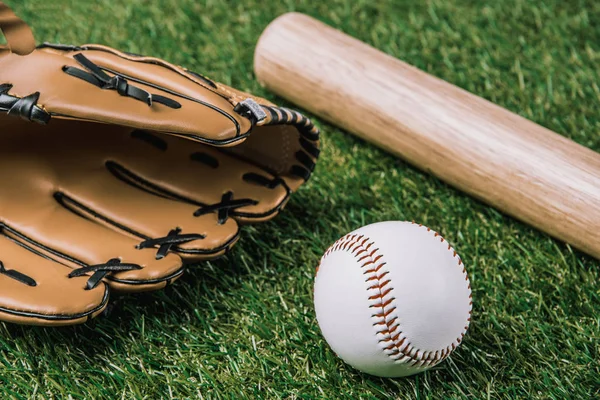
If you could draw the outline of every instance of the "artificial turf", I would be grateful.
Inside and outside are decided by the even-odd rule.
[[[245,227],[242,238],[232,254],[218,261],[196,266],[173,286],[156,293],[117,297],[108,315],[81,327],[52,329],[0,324],[0,398],[340,398],[554,398],[600,398],[600,301],[598,261],[463,194],[436,179],[316,118],[323,132],[323,153],[312,180],[293,197],[285,211],[271,223]],[[292,107],[258,85],[252,70],[253,48],[262,30],[275,17],[292,9],[311,15],[416,66],[494,102],[600,152],[600,3],[593,1],[528,0],[278,1],[113,0],[95,1],[67,0],[4,0],[33,26],[38,40],[71,44],[100,43],[127,51],[157,56],[201,72],[217,80]],[[446,361],[427,373],[404,379],[381,379],[361,374],[338,360],[319,334],[311,299],[314,270],[323,251],[339,236],[362,225],[381,220],[416,220],[442,233],[461,254],[471,278],[474,299],[473,322],[462,346]]]

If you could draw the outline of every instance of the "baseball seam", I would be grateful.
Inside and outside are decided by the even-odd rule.
[[[462,268],[469,292],[469,310],[464,329],[453,342],[441,350],[425,351],[415,348],[407,338],[402,336],[401,324],[397,316],[390,315],[397,309],[391,279],[386,276],[390,273],[384,268],[386,264],[383,256],[370,238],[360,234],[348,234],[337,241],[326,251],[322,258],[321,262],[333,252],[342,251],[352,254],[358,262],[367,282],[372,282],[367,289],[370,306],[373,310],[372,320],[378,342],[384,353],[396,363],[405,363],[417,367],[431,367],[443,361],[462,341],[470,323],[472,310],[472,299],[471,288],[467,273],[460,257],[448,243],[448,249],[457,260],[457,265]],[[426,229],[443,243],[445,239],[438,233],[423,225],[412,222],[412,224]]]

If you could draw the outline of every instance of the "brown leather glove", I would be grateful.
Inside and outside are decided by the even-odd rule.
[[[0,320],[38,325],[65,325],[81,323],[101,313],[106,306],[110,289],[125,291],[159,290],[183,274],[182,260],[209,260],[225,253],[238,240],[240,222],[266,221],[275,216],[285,205],[291,193],[309,178],[319,154],[318,130],[303,115],[256,98],[159,59],[127,54],[100,45],[70,46],[44,44],[36,49],[29,27],[0,2],[0,25],[8,44],[0,49],[0,266]]]

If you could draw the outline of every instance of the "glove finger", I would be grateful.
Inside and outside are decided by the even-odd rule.
[[[54,199],[51,193],[38,193],[19,202],[11,202],[3,205],[4,222],[3,233],[12,239],[55,261],[77,270],[71,272],[72,276],[87,275],[87,287],[96,287],[103,278],[113,288],[124,291],[145,291],[159,289],[176,280],[183,272],[182,261],[177,255],[171,254],[157,261],[152,249],[140,249],[136,248],[139,241],[82,217],[61,205],[64,201],[59,193]]]
[[[62,177],[64,191],[59,202],[65,207],[80,215],[128,235],[137,246],[143,249],[152,248],[156,259],[162,258],[170,251],[175,251],[188,258],[196,260],[210,258],[223,254],[238,238],[239,231],[237,223],[230,219],[219,220],[219,214],[214,212],[197,214],[198,207],[190,204],[157,195],[145,190],[145,185],[133,186],[117,178],[123,171],[119,164],[114,162],[107,164],[107,168],[94,171],[80,170],[70,171],[68,177]]]
[[[87,277],[69,277],[71,269],[66,266],[43,257],[2,235],[0,239],[0,319],[6,321],[25,324],[40,325],[71,325],[85,322],[101,313],[107,305],[109,294],[108,286],[101,284],[91,289],[86,289],[86,283]]]
[[[222,149],[170,136],[138,131],[133,131],[124,138],[128,144],[120,147],[129,151],[120,151],[116,159],[118,165],[112,171],[133,186],[152,187],[157,194],[196,205],[198,213],[216,212],[221,222],[230,216],[246,222],[265,221],[276,215],[288,200],[291,192],[284,180],[270,173],[266,168],[255,165],[245,160],[240,156],[228,153]]]

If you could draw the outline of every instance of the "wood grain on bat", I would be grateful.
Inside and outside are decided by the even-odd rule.
[[[291,13],[277,18],[261,36],[255,54],[255,68],[258,79],[272,91],[323,118],[439,177],[457,188],[600,259],[600,155],[593,151],[511,112],[383,53],[312,18],[301,14]]]

